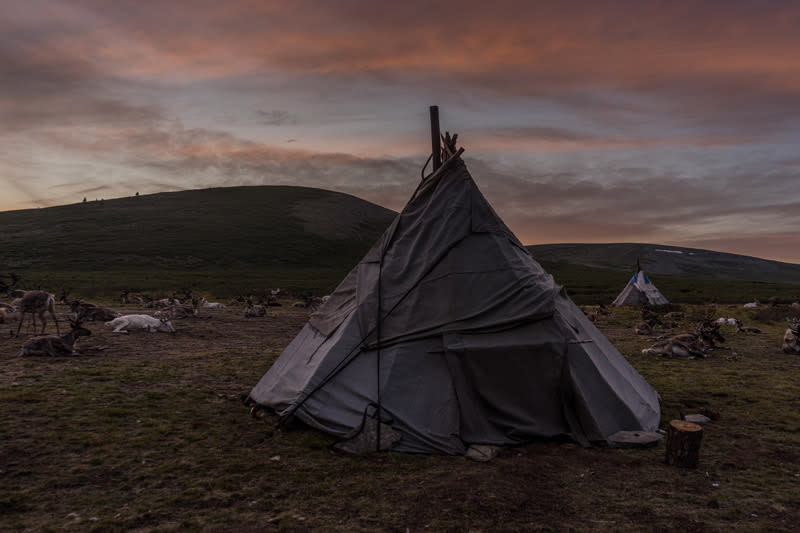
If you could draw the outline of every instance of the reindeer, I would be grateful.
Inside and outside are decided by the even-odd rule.
[[[67,304],[68,302],[68,297],[72,289],[70,288],[66,288],[62,287],[59,298],[59,303],[63,304]]]
[[[700,346],[696,340],[688,342],[674,338],[673,338],[653,344],[650,348],[642,349],[643,354],[669,357],[706,358],[706,351]]]
[[[198,301],[196,298],[192,298],[192,306],[185,306],[173,305],[168,307],[163,310],[157,311],[153,314],[157,318],[165,317],[168,319],[179,319],[195,317],[198,315]]]
[[[13,322],[16,323],[19,319],[20,313],[11,306],[4,304],[0,304],[0,323],[9,323]]]
[[[57,334],[60,334],[58,323],[54,310],[55,302],[55,295],[39,290],[33,290],[31,291],[24,291],[20,297],[19,306],[20,318],[16,334],[18,337],[26,312],[32,315],[34,334],[36,330],[35,318],[37,314],[42,322],[42,335],[46,328],[45,311],[49,313],[56,325],[57,330]]]
[[[789,327],[786,331],[784,336],[782,348],[783,352],[790,354],[796,354],[800,355],[800,318],[795,317],[791,319],[787,318],[790,323]]]
[[[50,356],[54,357],[79,355],[75,350],[75,345],[78,338],[84,336],[91,336],[91,331],[81,326],[80,320],[74,321],[70,319],[71,331],[63,336],[53,336],[35,337],[25,342],[20,351],[20,356]]]
[[[641,353],[670,357],[705,358],[708,351],[716,347],[716,342],[726,342],[719,332],[720,325],[711,321],[710,314],[706,314],[704,320],[695,326],[695,333],[686,333],[674,336],[669,339],[654,344],[649,348],[643,349]]]
[[[158,331],[174,333],[175,330],[169,319],[165,317],[157,318],[149,315],[139,314],[121,316],[105,323],[105,327],[111,327],[115,333],[128,333],[126,328],[143,329],[153,333]]]
[[[91,307],[86,307],[80,308],[76,313],[76,317],[78,320],[99,321],[109,321],[122,315],[113,309],[97,306],[93,306]]]
[[[225,305],[219,302],[210,302],[204,297],[202,297],[200,301],[200,305],[204,308],[215,309],[222,309],[226,306]]]
[[[248,318],[251,317],[261,317],[266,316],[266,307],[261,304],[253,304],[252,300],[248,298],[247,302],[247,306],[244,312],[244,316]]]
[[[76,315],[78,315],[82,310],[96,307],[95,305],[87,302],[83,302],[80,300],[71,300],[68,304],[70,311]]]
[[[737,331],[741,333],[750,334],[759,334],[763,331],[758,328],[747,326],[743,326],[743,322],[736,320]]]
[[[173,296],[173,297],[159,299],[157,300],[153,300],[144,305],[149,308],[159,308],[163,309],[175,305],[179,305],[182,303],[178,299]]]
[[[639,335],[649,335],[653,333],[653,330],[656,325],[663,325],[663,322],[659,318],[657,314],[644,305],[641,310],[642,321],[634,327],[635,333]]]

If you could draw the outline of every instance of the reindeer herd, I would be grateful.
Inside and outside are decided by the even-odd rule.
[[[139,330],[155,333],[159,332],[176,333],[172,320],[195,318],[199,316],[199,309],[214,311],[226,309],[226,305],[220,302],[213,302],[204,297],[196,298],[188,291],[180,298],[175,293],[169,298],[153,299],[146,295],[134,295],[124,290],[119,300],[122,305],[138,305],[146,309],[153,309],[152,314],[124,314],[114,309],[75,299],[68,300],[69,291],[63,290],[58,303],[68,306],[70,331],[62,336],[55,310],[56,302],[55,295],[43,290],[16,290],[7,290],[7,296],[13,300],[9,303],[0,303],[0,324],[16,325],[16,329],[9,330],[9,337],[19,337],[26,319],[29,314],[31,326],[26,330],[34,335],[23,344],[20,351],[20,356],[60,356],[79,355],[75,348],[77,340],[81,337],[91,336],[92,332],[87,327],[87,322],[101,322],[114,333],[124,334]],[[259,296],[241,296],[234,299],[227,305],[234,306],[244,305],[244,318],[266,317],[268,308],[283,305],[278,299],[291,296],[277,288]],[[293,307],[307,307],[315,310],[322,300],[309,297],[294,303]],[[49,316],[56,328],[56,335],[45,335]],[[36,321],[37,316],[41,325],[40,331]]]
[[[172,333],[176,331],[171,321],[198,318],[200,309],[214,312],[226,309],[226,304],[210,301],[203,297],[195,297],[190,292],[165,298],[153,299],[146,295],[136,296],[127,291],[123,292],[120,299],[122,305],[138,305],[146,309],[153,309],[152,314],[124,314],[114,309],[79,300],[67,300],[68,292],[63,290],[59,302],[68,306],[70,331],[62,336],[55,310],[56,300],[54,294],[41,290],[10,290],[6,293],[12,299],[11,303],[0,303],[0,323],[15,324],[17,328],[9,331],[10,336],[19,337],[26,318],[30,314],[33,336],[23,344],[19,355],[49,355],[54,356],[77,355],[75,344],[80,337],[91,336],[91,331],[85,326],[89,322],[101,322],[114,333],[125,334],[135,330]],[[633,327],[635,334],[652,336],[653,344],[641,351],[646,354],[665,357],[704,358],[725,341],[720,328],[732,326],[737,334],[754,335],[763,334],[759,328],[744,325],[738,318],[713,317],[713,311],[708,311],[701,320],[690,325],[690,330],[677,334],[666,334],[684,322],[686,317],[683,312],[658,313],[656,309],[645,306],[641,310],[642,320]],[[261,295],[240,296],[231,300],[227,306],[244,306],[243,317],[248,318],[268,317],[268,308],[282,305],[278,298],[285,300],[288,295],[277,288]],[[781,346],[784,353],[800,355],[800,317],[787,318],[789,326],[784,335]],[[307,308],[314,311],[329,298],[307,296],[293,303],[292,307]],[[587,314],[592,321],[608,316],[613,312],[601,305],[598,309]],[[44,336],[50,318],[56,328],[56,335]],[[41,325],[40,332],[36,320],[37,316]],[[793,304],[792,308],[799,308],[800,304]]]
[[[750,335],[759,335],[763,333],[761,329],[751,326],[747,326],[738,318],[721,317],[714,319],[714,309],[709,311],[697,322],[686,324],[686,314],[682,312],[667,312],[660,315],[655,308],[644,306],[641,310],[642,320],[634,325],[632,329],[637,335],[650,336],[653,343],[649,347],[642,349],[642,353],[661,357],[694,358],[707,358],[710,352],[720,349],[720,344],[726,342],[722,332],[723,327],[732,327],[735,334]],[[789,327],[785,332],[781,346],[782,351],[788,354],[800,355],[800,317],[786,317]],[[600,308],[586,312],[589,319],[594,322],[603,317],[609,317],[613,312],[601,305]],[[689,330],[673,335],[672,330],[679,328],[681,324],[688,325]],[[791,305],[791,312],[796,313],[800,305],[795,303]],[[754,308],[746,304],[745,309]]]

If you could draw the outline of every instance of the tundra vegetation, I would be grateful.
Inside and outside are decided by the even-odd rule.
[[[83,323],[93,334],[81,339],[80,357],[18,357],[26,337],[0,336],[0,428],[0,531],[10,531],[466,531],[596,530],[793,531],[800,522],[800,504],[796,496],[800,480],[800,356],[781,351],[787,317],[798,317],[800,310],[787,305],[742,309],[750,294],[731,305],[672,305],[653,311],[678,323],[668,331],[656,326],[653,336],[636,335],[632,327],[643,319],[641,310],[627,307],[596,314],[595,323],[662,396],[662,426],[684,413],[719,412],[719,419],[706,424],[697,471],[665,466],[663,444],[649,449],[585,449],[572,443],[539,442],[504,450],[490,463],[474,463],[462,457],[385,453],[356,457],[331,453],[331,437],[295,424],[273,433],[277,417],[251,418],[241,400],[306,322],[310,310],[291,307],[292,297],[270,310],[270,320],[245,319],[242,305],[201,313],[201,319],[176,319],[174,335],[114,334],[100,323]],[[720,317],[732,317],[763,330],[759,335],[739,333],[735,326],[719,325],[725,340],[701,358],[665,358],[641,353],[660,336],[694,331],[697,324]],[[118,293],[96,303],[134,314],[148,311],[131,304],[120,308]],[[57,305],[59,319],[71,314],[67,306]]]

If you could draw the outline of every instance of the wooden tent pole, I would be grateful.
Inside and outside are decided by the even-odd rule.
[[[438,106],[435,105],[430,107],[431,135],[432,157],[432,167],[433,173],[441,167],[441,138],[439,120],[439,113]]]

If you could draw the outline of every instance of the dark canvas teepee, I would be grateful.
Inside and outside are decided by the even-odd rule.
[[[659,421],[659,396],[582,313],[520,243],[481,195],[458,153],[424,181],[391,226],[305,326],[249,394],[254,403],[275,409],[283,417],[295,416],[311,426],[343,438],[354,433],[379,409],[384,433],[395,436],[385,446],[404,451],[461,454],[472,444],[508,445],[539,438],[568,437],[582,443],[601,442],[620,430],[655,430]]]

